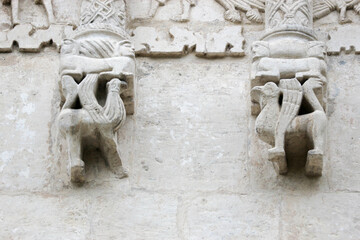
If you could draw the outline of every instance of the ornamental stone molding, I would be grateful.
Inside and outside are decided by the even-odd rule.
[[[325,44],[316,40],[312,27],[312,5],[310,0],[282,0],[278,1],[268,0],[266,4],[266,32],[260,41],[254,42],[252,47],[253,55],[253,60],[251,76],[251,84],[252,114],[257,116],[255,126],[258,137],[273,147],[268,150],[268,160],[272,162],[278,174],[286,174],[288,170],[287,163],[286,146],[288,142],[302,142],[309,138],[309,147],[305,169],[307,176],[321,176],[322,172],[324,148],[324,142],[326,130],[326,114],[324,108],[324,98],[326,94],[326,79]]]
[[[61,85],[64,102],[59,117],[60,130],[63,134],[67,142],[69,167],[72,182],[81,183],[85,182],[85,165],[86,159],[83,159],[84,151],[89,146],[99,148],[111,170],[120,178],[126,176],[122,167],[116,135],[116,131],[123,125],[127,114],[132,114],[134,110],[133,97],[133,90],[135,71],[135,53],[128,35],[125,30],[126,15],[125,10],[125,3],[121,1],[108,0],[104,1],[98,0],[93,0],[88,2],[84,2],[80,25],[70,38],[64,40],[61,47],[60,64]]]

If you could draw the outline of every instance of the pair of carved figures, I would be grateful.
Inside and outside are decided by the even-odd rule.
[[[98,148],[112,171],[120,178],[126,175],[122,167],[117,141],[116,132],[124,122],[127,113],[131,114],[133,110],[132,97],[133,81],[135,73],[135,54],[134,49],[124,28],[125,23],[124,2],[111,0],[93,0],[88,2],[84,1],[84,10],[82,14],[80,25],[71,38],[64,40],[61,48],[60,61],[61,86],[63,99],[63,103],[59,118],[60,129],[66,139],[70,169],[71,181],[82,184],[85,180],[84,149],[91,147]]]
[[[224,7],[225,11],[224,16],[225,19],[232,22],[241,22],[242,20],[241,16],[238,10],[246,12],[246,17],[251,21],[260,23],[264,21],[263,20],[259,11],[264,12],[265,6],[265,0],[214,0],[219,4]],[[181,0],[180,5],[181,3],[181,13],[178,15],[176,15],[171,19],[175,21],[184,22],[189,21],[191,8],[196,6],[196,0]],[[151,6],[147,16],[154,17],[159,7],[164,5],[169,0],[151,0]]]
[[[71,174],[71,178],[73,182],[81,183],[85,181],[85,165],[82,158],[84,147],[91,146],[99,148],[112,171],[120,177],[126,176],[124,171],[123,171],[116,138],[116,132],[124,122],[126,117],[126,111],[124,103],[120,95],[125,91],[132,82],[135,72],[135,57],[134,50],[131,43],[127,40],[113,41],[95,38],[82,40],[70,39],[64,40],[61,50],[61,83],[63,96],[65,100],[59,117],[60,127],[67,141]]]
[[[255,124],[256,132],[261,140],[273,146],[268,152],[268,158],[272,163],[279,174],[285,174],[288,170],[288,165],[286,157],[286,148],[293,143],[297,149],[303,142],[308,142],[307,146],[308,150],[305,171],[308,176],[320,176],[322,172],[325,135],[327,120],[323,100],[326,88],[326,70],[327,66],[325,61],[326,51],[325,44],[316,40],[313,34],[312,29],[311,1],[303,0],[282,0],[278,1],[274,0],[267,3],[267,32],[261,41],[255,42],[252,47],[253,55],[251,100],[252,98],[252,115],[258,115]]]
[[[5,5],[11,5],[12,19],[12,26],[20,24],[19,13],[19,1],[21,0],[2,0],[2,4]],[[46,11],[48,18],[49,24],[51,24],[55,22],[55,21],[52,4],[51,0],[34,0],[36,4],[43,4],[46,10]]]
[[[265,0],[214,0],[218,3],[225,9],[224,18],[229,21],[234,22],[241,22],[242,20],[241,16],[239,11],[245,12],[246,17],[253,22],[262,23],[263,19],[260,12],[265,12]],[[314,18],[319,19],[329,14],[334,11],[338,11],[340,15],[339,20],[340,23],[346,23],[351,22],[346,15],[348,10],[353,9],[356,13],[360,14],[360,0],[314,0]],[[176,16],[171,19],[177,21],[189,21],[191,7],[196,6],[196,0],[181,0],[181,14]],[[151,6],[148,15],[150,17],[154,17],[159,7],[164,5],[169,0],[151,0]]]

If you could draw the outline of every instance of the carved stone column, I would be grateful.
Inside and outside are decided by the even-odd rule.
[[[256,131],[259,138],[273,147],[268,150],[268,158],[273,164],[279,174],[287,174],[286,146],[288,142],[300,142],[307,141],[308,149],[305,171],[308,176],[320,176],[322,172],[324,144],[324,140],[326,129],[326,117],[323,98],[325,97],[326,85],[326,65],[325,58],[326,54],[325,43],[317,41],[313,28],[313,5],[311,0],[266,0],[266,32],[260,41],[254,43],[252,47],[253,59],[251,78],[252,88],[251,92],[252,106],[252,114],[257,115],[256,124]]]
[[[123,124],[127,114],[132,114],[134,110],[133,97],[133,83],[135,72],[135,57],[134,50],[125,29],[126,18],[125,3],[121,0],[92,0],[83,2],[80,26],[70,38],[64,40],[61,49],[61,65],[60,69],[62,93],[64,101],[59,118],[60,129],[66,139],[67,144],[70,175],[73,182],[81,183],[85,181],[85,165],[82,152],[90,145],[100,149],[111,170],[121,177],[125,176],[120,158],[116,136],[116,132]]]

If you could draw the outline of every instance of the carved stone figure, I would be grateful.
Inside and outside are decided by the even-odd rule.
[[[112,0],[103,1],[93,0],[83,13],[81,25],[74,34],[73,38],[65,39],[61,47],[60,69],[62,92],[65,101],[59,116],[60,129],[66,139],[69,155],[71,181],[82,184],[85,180],[85,163],[83,157],[83,152],[86,147],[96,147],[100,149],[111,170],[120,178],[126,176],[122,166],[116,136],[116,132],[124,123],[126,116],[126,109],[121,96],[127,90],[135,74],[135,56],[134,49],[124,28],[123,21],[116,12]],[[118,26],[111,24],[113,20],[117,20]]]
[[[19,0],[2,0],[3,5],[7,4],[11,4],[12,16],[12,22],[13,26],[16,25],[20,24],[19,15],[18,17],[19,11]],[[51,0],[35,0],[35,3],[38,4],[43,4],[46,10],[48,18],[49,24],[51,24],[55,22],[55,20],[53,12],[52,4]]]
[[[148,17],[151,18],[152,18],[156,15],[157,11],[160,6],[164,6],[165,4],[168,0],[151,0],[151,3],[150,8],[148,13]]]
[[[263,21],[262,17],[259,11],[264,12],[265,8],[265,0],[216,0],[217,2],[225,8],[224,18],[229,21],[234,22],[241,22],[242,20],[240,14],[237,10],[243,11],[246,13],[246,17],[251,21],[259,23],[262,23]]]
[[[329,14],[334,11],[339,11],[340,16],[339,18],[339,22],[342,23],[347,23],[352,22],[347,18],[346,14],[347,10],[352,9],[354,9],[359,15],[360,13],[360,0],[316,0],[314,3],[314,17],[315,19],[319,19]]]
[[[300,27],[311,27],[313,23],[312,18],[312,11],[308,10],[312,8],[312,2],[308,0],[268,0],[266,3],[266,28],[271,29],[281,26],[292,25],[292,26],[296,25]]]
[[[288,173],[285,144],[289,141],[309,139],[307,145],[311,148],[308,150],[305,171],[308,176],[322,176],[322,171],[324,148],[324,140],[326,129],[326,115],[323,106],[323,99],[326,88],[326,64],[325,60],[326,52],[325,44],[316,40],[312,30],[312,5],[310,0],[268,0],[266,7],[266,33],[261,41],[254,42],[252,47],[253,55],[253,62],[251,78],[253,87],[251,92],[252,102],[252,113],[258,116],[255,124],[256,132],[260,139],[272,146],[268,151],[268,158],[273,164],[279,174]]]
[[[192,7],[196,5],[196,1],[194,0],[181,0],[181,14],[177,15],[172,18],[172,20],[180,22],[185,22],[189,21],[190,17],[190,11]]]
[[[305,82],[302,87],[298,79],[293,79],[282,79],[278,87],[275,83],[271,82],[266,83],[265,86],[257,86],[253,88],[251,93],[252,99],[260,104],[261,108],[261,112],[256,120],[256,131],[260,139],[274,147],[268,150],[269,157],[269,161],[273,162],[276,169],[281,175],[287,173],[287,165],[285,153],[285,140],[303,135],[313,140],[313,148],[308,151],[308,157],[305,168],[306,174],[310,176],[317,176],[321,175],[323,162],[324,140],[324,133],[326,125],[326,115],[321,105],[315,96],[314,89],[322,88],[323,82],[319,79],[315,78],[311,78]],[[312,109],[310,113],[298,116],[303,97],[310,103]],[[279,103],[280,95],[284,96],[280,105]]]
[[[242,20],[239,11],[243,11],[246,13],[246,17],[251,21],[260,23],[263,22],[262,16],[261,16],[260,12],[264,12],[265,6],[265,0],[214,0],[218,3],[225,8],[224,18],[229,21],[234,22],[241,22]],[[189,21],[190,11],[192,7],[196,6],[196,0],[180,0],[181,8],[181,13],[171,18],[172,20],[180,22],[185,22]],[[151,18],[155,16],[157,11],[160,6],[164,6],[168,0],[151,0],[151,4],[150,9],[148,13],[148,17]]]

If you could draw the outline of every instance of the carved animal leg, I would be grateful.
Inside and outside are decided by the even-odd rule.
[[[284,149],[281,149],[273,148],[268,150],[268,160],[272,162],[275,169],[278,174],[283,175],[287,173],[287,166],[286,157]]]
[[[63,94],[65,98],[65,102],[63,106],[63,109],[72,108],[75,102],[78,95],[78,85],[73,78],[67,75],[66,75],[62,77],[61,81]]]
[[[347,10],[346,3],[343,3],[345,4],[341,6],[340,11],[340,17],[339,22],[342,24],[349,23],[353,22],[348,18],[347,18],[346,14]]]
[[[257,80],[261,80],[262,78],[266,78],[267,81],[278,82],[280,79],[280,72],[275,70],[270,70],[272,71],[258,71],[255,76],[256,81]]]
[[[51,24],[55,22],[55,20],[53,10],[52,4],[51,0],[42,0],[42,2],[46,10],[48,18],[49,24]]]
[[[83,183],[85,180],[85,168],[84,163],[81,159],[82,152],[81,139],[80,131],[78,130],[76,131],[71,131],[67,132],[66,137],[67,142],[68,146],[68,150],[70,165],[71,177],[71,181],[77,183]]]
[[[314,149],[308,151],[307,160],[305,168],[306,174],[308,176],[322,176],[323,156],[324,142],[324,138],[326,127],[326,114],[322,111],[316,111],[312,113],[313,118],[312,120],[312,124],[310,125],[309,134],[312,140],[314,145]]]
[[[20,24],[19,15],[18,17],[19,13],[19,0],[11,0],[12,17],[12,22],[13,26]]]
[[[155,16],[157,11],[159,7],[164,5],[166,1],[167,0],[152,0],[151,3],[150,9],[148,13],[148,17],[151,18]]]
[[[240,13],[236,10],[234,4],[230,2],[228,1],[230,0],[216,0],[218,3],[224,7],[226,11],[225,10],[224,16],[225,20],[231,21],[232,22],[236,22],[240,23],[242,21]]]
[[[101,141],[102,139],[101,145],[101,149],[103,154],[107,161],[112,172],[116,174],[119,178],[123,178],[127,176],[123,169],[120,157],[120,153],[118,152],[118,148],[116,138],[116,136],[112,129],[103,129],[105,130],[100,131]]]
[[[181,1],[182,7],[181,5],[182,11],[183,12],[179,15],[173,17],[172,20],[180,22],[185,22],[189,21],[190,15],[190,11],[191,7],[195,5],[195,3],[191,2],[188,1],[190,0],[183,0]]]

